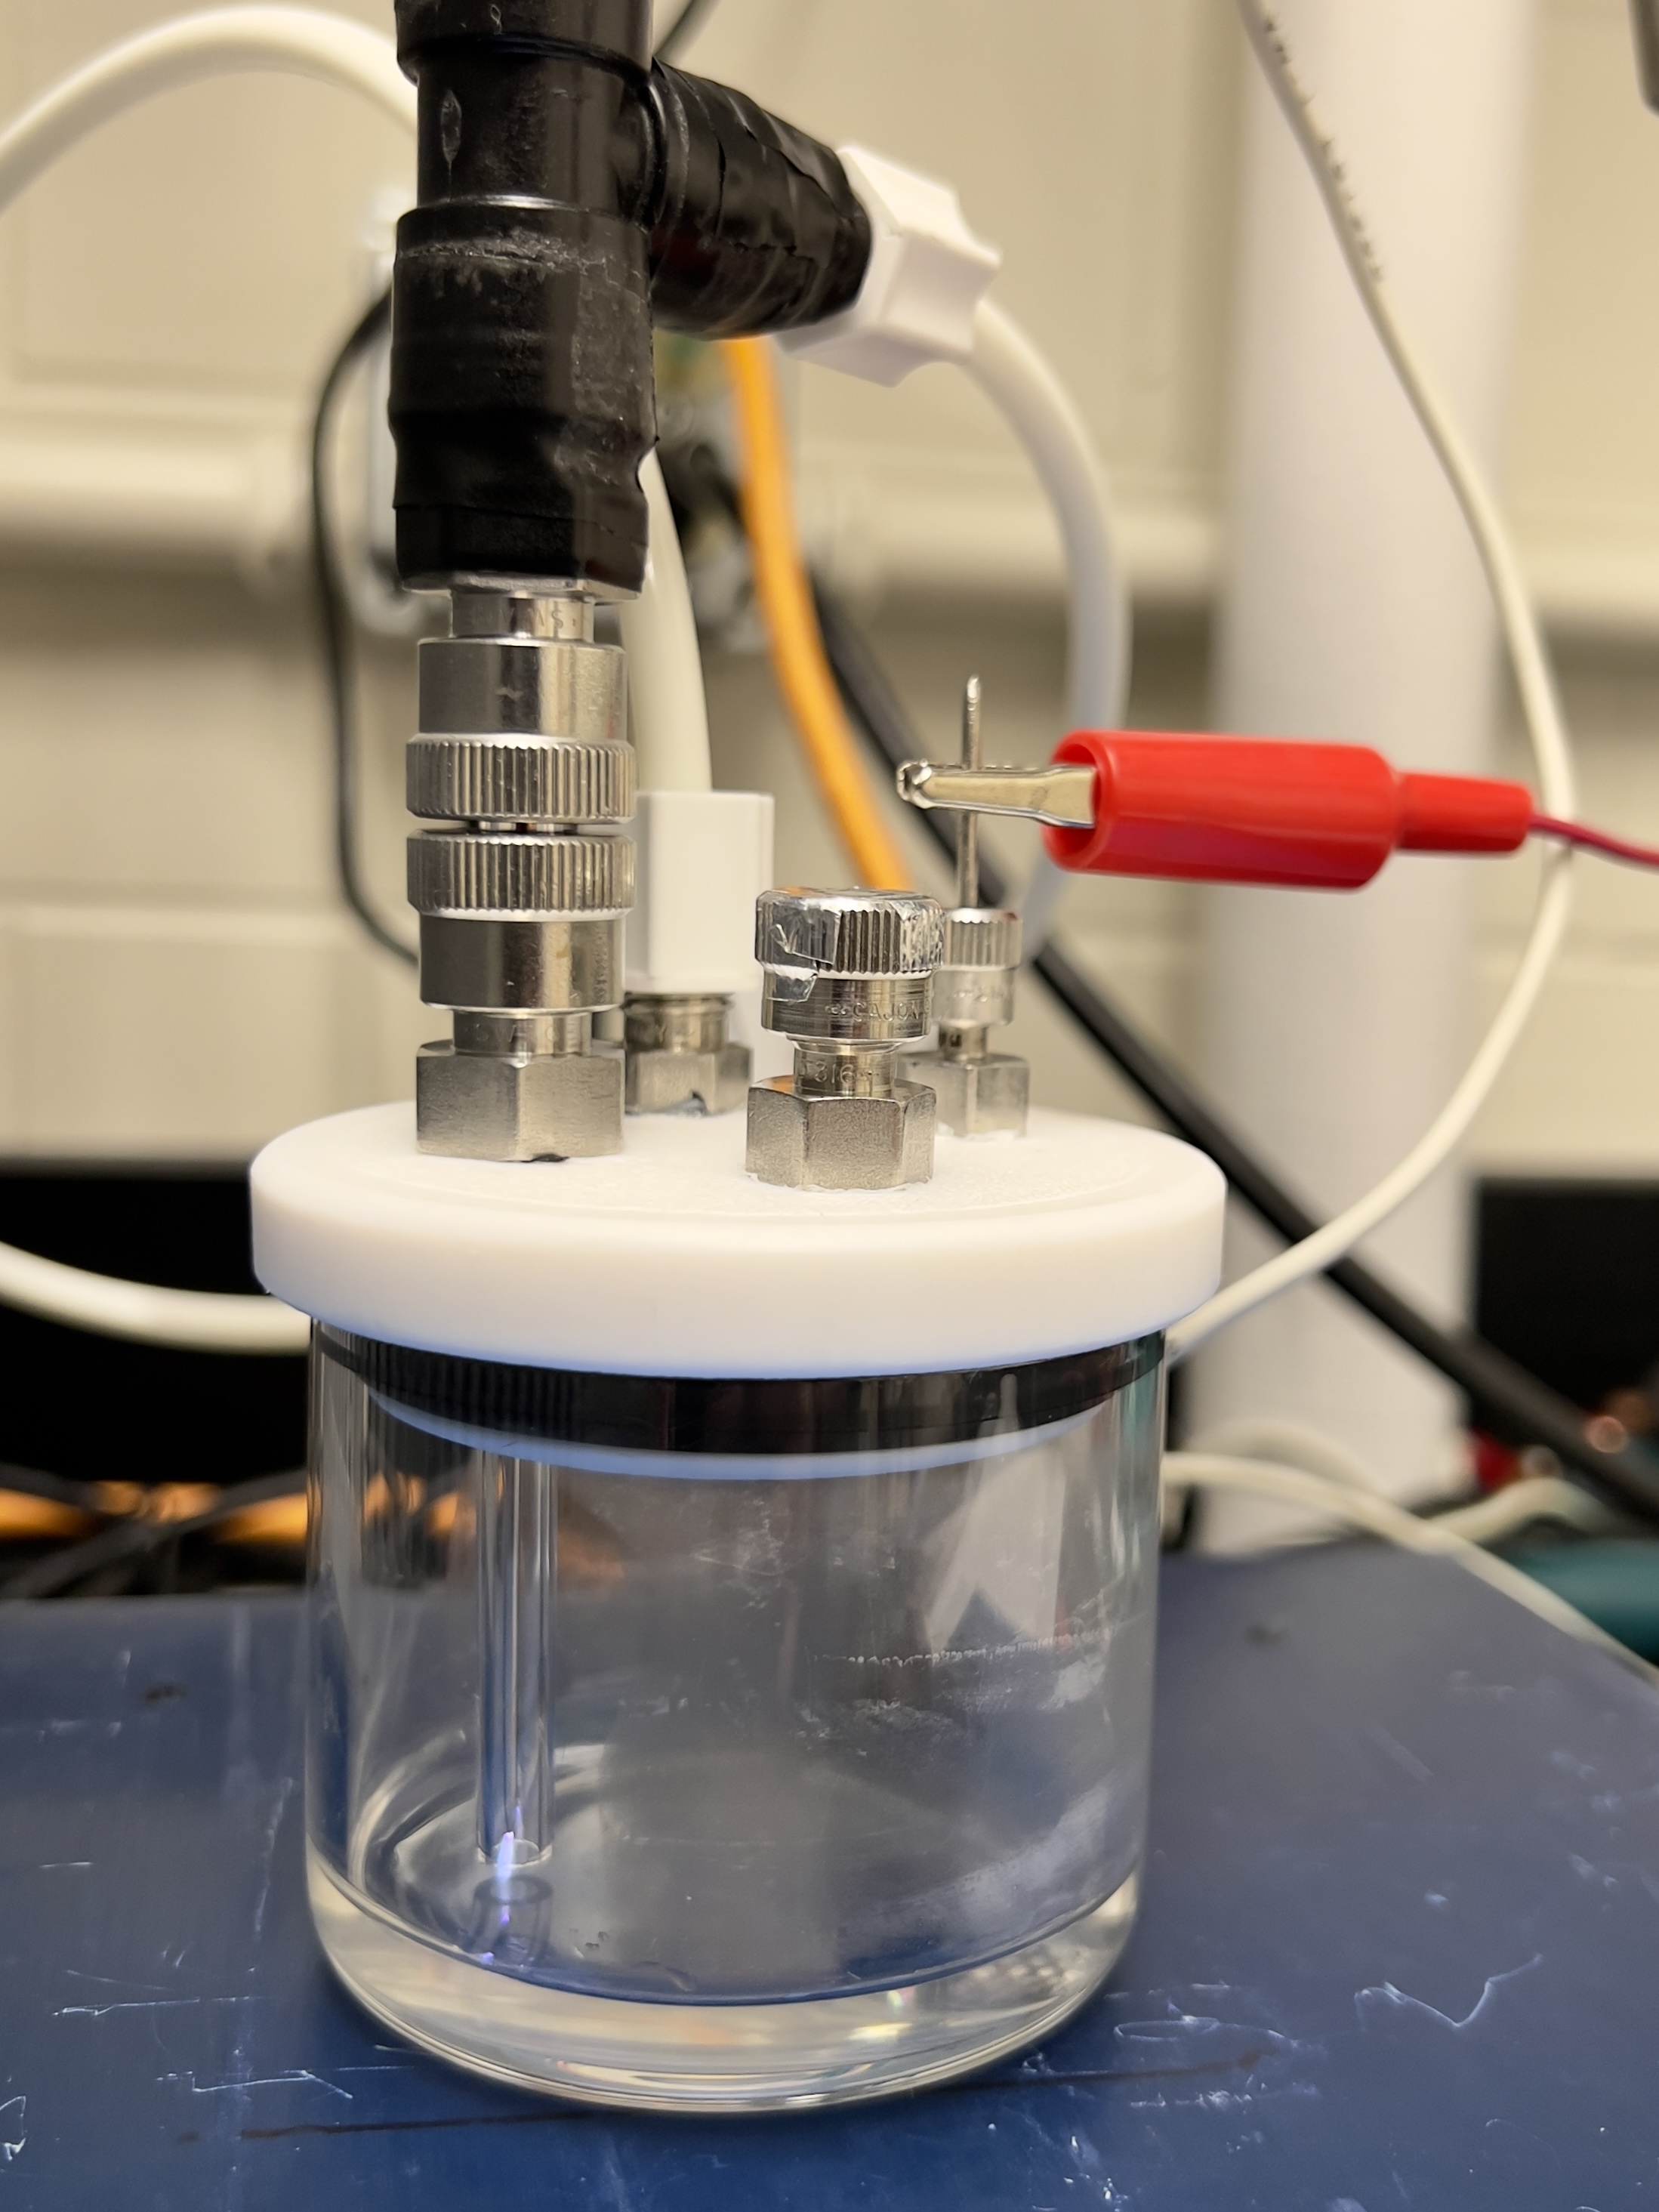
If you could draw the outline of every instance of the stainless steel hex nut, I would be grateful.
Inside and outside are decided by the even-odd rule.
[[[936,1112],[932,1090],[901,1082],[889,1097],[797,1097],[792,1078],[779,1078],[754,1086],[749,1092],[746,1167],[761,1182],[795,1188],[847,1190],[893,1188],[932,1179]]]
[[[626,1103],[629,1112],[653,1114],[698,1107],[710,1115],[735,1111],[744,1102],[752,1073],[752,1054],[744,1047],[730,1043],[712,1050],[631,1050],[627,1054]]]
[[[616,1050],[507,1056],[459,1052],[447,1041],[423,1045],[416,1061],[417,1147],[425,1153],[511,1162],[604,1156],[622,1150],[624,1081],[622,1054]]]
[[[1014,1055],[992,1054],[975,1059],[955,1060],[931,1053],[904,1056],[904,1071],[913,1082],[928,1085],[935,1094],[939,1122],[956,1135],[965,1137],[1024,1131],[1029,1111],[1030,1066],[1026,1060]]]

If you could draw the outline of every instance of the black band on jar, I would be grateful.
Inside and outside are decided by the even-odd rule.
[[[741,1457],[889,1451],[934,1448],[1042,1428],[1082,1415],[1158,1368],[1163,1355],[1163,1334],[1039,1361],[933,1373],[857,1377],[708,1379],[619,1376],[498,1363],[382,1343],[319,1324],[315,1334],[319,1353],[353,1372],[387,1403],[459,1430],[623,1450]]]

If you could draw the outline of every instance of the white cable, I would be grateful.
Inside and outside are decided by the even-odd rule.
[[[1130,673],[1131,610],[1125,572],[1117,550],[1103,471],[1081,415],[1044,357],[1006,314],[990,300],[981,300],[974,318],[974,350],[964,366],[1000,410],[1023,446],[1053,507],[1066,550],[1070,607],[1068,712],[1070,727],[1117,727],[1125,708]]]
[[[1022,445],[1050,501],[1061,534],[1067,572],[1069,627],[1068,729],[1121,727],[1126,710],[1131,669],[1132,609],[1126,571],[1117,546],[1103,472],[1080,414],[1044,357],[1006,313],[988,300],[981,300],[974,318],[974,350],[964,366],[1005,417]],[[1044,853],[1018,902],[1024,925],[1025,957],[1030,960],[1046,942],[1069,878]]]
[[[1287,1418],[1240,1416],[1213,1424],[1186,1439],[1183,1449],[1201,1455],[1279,1464],[1371,1494],[1382,1487],[1372,1469],[1355,1454],[1310,1424]]]
[[[1542,811],[1570,818],[1576,811],[1575,782],[1564,717],[1547,652],[1510,537],[1495,500],[1431,372],[1400,318],[1335,149],[1318,125],[1267,0],[1237,0],[1248,38],[1312,172],[1346,264],[1382,345],[1449,482],[1476,546],[1497,607],[1534,758]],[[1339,1260],[1410,1198],[1449,1158],[1480,1111],[1529,1018],[1565,931],[1571,904],[1571,849],[1557,848],[1543,860],[1540,893],[1520,963],[1486,1037],[1446,1105],[1405,1159],[1374,1188],[1315,1233],[1231,1285],[1170,1333],[1170,1356],[1182,1358],[1220,1328]]]
[[[648,553],[641,594],[619,609],[622,639],[628,655],[629,689],[641,791],[709,791],[713,782],[706,696],[696,623],[680,543],[659,460],[653,450],[641,465],[639,478],[649,510]]]
[[[1552,1591],[1435,1519],[1421,1519],[1381,1498],[1298,1469],[1210,1454],[1170,1452],[1163,1460],[1165,1478],[1180,1485],[1263,1495],[1313,1510],[1419,1553],[1443,1556],[1559,1630],[1600,1648],[1650,1680],[1659,1679],[1659,1673]]]
[[[270,1297],[193,1292],[110,1278],[54,1261],[9,1245],[0,1244],[0,1301],[8,1306],[93,1333],[157,1345],[218,1352],[282,1355],[305,1351],[310,1326],[307,1317]]]
[[[1576,1484],[1559,1477],[1533,1477],[1510,1482],[1492,1494],[1435,1516],[1436,1524],[1482,1547],[1500,1541],[1539,1521],[1555,1521],[1588,1534],[1604,1533],[1617,1522],[1605,1504]]]
[[[399,70],[392,42],[360,24],[312,9],[279,5],[212,9],[164,24],[112,48],[51,88],[0,133],[0,210],[3,210],[55,160],[104,123],[156,94],[212,76],[250,70],[295,73],[360,92],[410,131],[416,118],[416,92]],[[44,1318],[97,1333],[153,1344],[229,1353],[280,1354],[303,1351],[308,1340],[308,1319],[271,1297],[191,1292],[106,1278],[0,1243],[0,1301]]]
[[[413,130],[416,112],[416,88],[402,76],[392,41],[362,25],[311,9],[272,5],[219,9],[176,19],[119,44],[63,79],[23,112],[0,136],[0,208],[9,204],[58,157],[102,124],[155,94],[211,76],[251,70],[295,73],[362,92],[395,120]]]

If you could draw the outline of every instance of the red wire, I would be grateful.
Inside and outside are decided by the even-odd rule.
[[[1596,853],[1607,858],[1644,867],[1659,869],[1659,848],[1619,839],[1587,826],[1534,813],[1529,825],[1529,833],[1559,840]]]

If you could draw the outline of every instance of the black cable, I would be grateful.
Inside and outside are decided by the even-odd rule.
[[[707,21],[719,3],[719,0],[684,0],[684,3],[666,30],[657,39],[654,47],[654,57],[671,63]]]
[[[18,1465],[0,1462],[0,1491],[10,1492],[71,1507],[105,1518],[108,1510],[100,1501],[100,1486]]]
[[[1395,1336],[1470,1395],[1475,1407],[1552,1450],[1600,1492],[1645,1519],[1659,1521],[1659,1475],[1636,1449],[1601,1452],[1585,1437],[1581,1411],[1473,1332],[1448,1332],[1359,1261],[1345,1257],[1324,1271],[1330,1280]],[[1214,1109],[1052,939],[1033,963],[1036,973],[1065,1008],[1176,1133],[1212,1157],[1237,1194],[1287,1243],[1298,1243],[1321,1225]],[[853,621],[820,583],[814,586],[827,653],[845,703],[876,751],[892,769],[926,752],[892,687]],[[953,832],[939,815],[924,811],[920,818],[948,857],[954,858]],[[996,903],[1005,894],[997,870],[981,847],[981,873],[987,900]]]
[[[303,1492],[304,1472],[289,1472],[239,1483],[222,1491],[212,1506],[202,1513],[167,1522],[123,1517],[81,1541],[61,1547],[0,1582],[0,1603],[50,1597],[65,1590],[103,1568],[138,1559],[177,1540],[207,1529],[247,1508]]]
[[[390,325],[391,295],[388,289],[374,302],[344,340],[325,378],[314,411],[310,451],[313,563],[329,701],[334,770],[335,855],[339,886],[345,902],[376,943],[410,965],[417,965],[418,956],[376,912],[362,878],[358,852],[351,614],[335,548],[326,489],[326,445],[335,403],[352,368],[382,338]]]

